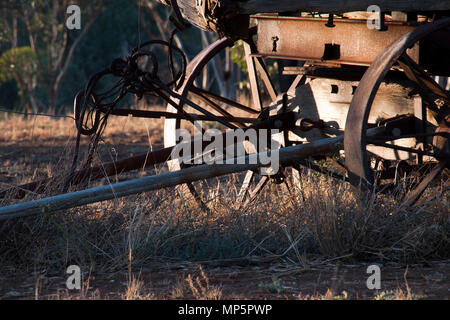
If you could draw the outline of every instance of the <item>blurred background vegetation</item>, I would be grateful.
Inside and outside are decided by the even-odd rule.
[[[44,0],[2,0],[0,6],[0,108],[34,112],[49,112],[60,114],[70,110],[75,94],[84,87],[90,76],[108,66],[115,58],[124,56],[141,41],[156,39],[168,40],[170,33],[174,27],[169,21],[171,9],[161,5],[154,0],[79,0],[75,2],[67,0],[48,1]],[[177,35],[175,42],[187,55],[189,61],[206,45],[216,39],[213,34],[204,34],[198,29],[193,27]],[[67,7],[72,4],[77,4],[81,10],[81,30],[69,30],[66,26],[66,19],[72,15],[67,12]],[[238,49],[231,49],[231,59],[225,60],[237,62],[231,63],[236,77],[231,79],[232,84],[245,83],[238,65],[244,60]],[[165,61],[166,55],[161,53],[160,59]],[[224,75],[226,81],[230,72]]]

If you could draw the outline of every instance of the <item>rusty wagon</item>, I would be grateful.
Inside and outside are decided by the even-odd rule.
[[[443,173],[447,175],[450,164],[450,93],[444,80],[450,75],[450,1],[376,1],[353,1],[331,0],[326,1],[258,0],[239,1],[227,0],[159,0],[173,8],[172,22],[181,30],[187,27],[186,21],[204,30],[216,32],[221,37],[202,51],[186,65],[184,57],[179,62],[180,72],[171,65],[172,81],[162,83],[156,76],[156,57],[143,48],[149,44],[166,45],[171,55],[183,53],[171,43],[154,42],[141,44],[127,60],[119,59],[107,69],[94,76],[94,80],[111,73],[122,78],[122,87],[139,96],[152,92],[167,101],[166,112],[116,108],[114,103],[103,103],[93,90],[84,89],[75,98],[75,113],[80,134],[91,135],[100,131],[107,122],[100,122],[106,114],[153,118],[165,117],[164,134],[165,149],[105,165],[102,169],[91,167],[72,172],[67,183],[76,185],[88,176],[92,179],[169,161],[170,172],[115,184],[0,208],[0,218],[7,218],[35,213],[43,209],[51,211],[173,185],[185,185],[187,191],[203,204],[207,204],[211,178],[237,172],[247,172],[237,182],[237,204],[250,200],[269,182],[284,183],[292,173],[294,183],[302,166],[349,182],[358,190],[388,191],[404,178],[415,182],[402,203],[413,205],[432,181]],[[282,170],[275,174],[261,173],[261,164],[208,165],[200,164],[188,166],[170,157],[177,140],[176,129],[192,127],[195,120],[201,120],[224,130],[257,128],[278,129],[279,157]],[[224,96],[200,86],[202,76],[209,63],[239,41],[243,43],[251,98],[245,101]],[[275,61],[284,77],[283,84],[268,71],[266,61]],[[135,60],[146,54],[153,64],[149,70],[141,71]],[[325,166],[314,163],[313,159],[329,159],[329,165]],[[31,183],[21,188],[37,190],[39,183]],[[290,82],[286,84],[286,76],[290,76]]]

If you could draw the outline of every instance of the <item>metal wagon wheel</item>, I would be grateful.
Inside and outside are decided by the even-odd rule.
[[[450,58],[450,31],[446,28],[450,27],[450,18],[445,18],[434,22],[426,24],[403,36],[386,48],[384,52],[380,54],[365,73],[358,86],[350,105],[346,121],[346,128],[344,136],[345,162],[348,169],[350,182],[355,186],[364,190],[373,188],[376,184],[375,169],[371,168],[370,161],[370,149],[376,147],[397,152],[406,152],[416,155],[416,163],[420,164],[428,162],[432,168],[422,175],[414,188],[406,195],[405,203],[411,205],[415,203],[429,184],[446,168],[450,166],[449,141],[448,137],[450,132],[450,94],[436,82],[423,67],[412,59],[407,50],[423,40],[432,41],[447,53],[441,56]],[[369,118],[377,92],[386,76],[391,73],[393,67],[399,69],[414,86],[422,102],[416,109],[412,127],[410,122],[406,126],[389,138],[381,139],[368,138],[365,133],[370,126]],[[418,144],[414,147],[403,147],[386,142],[391,141],[397,141],[402,138],[414,138]]]
[[[220,116],[222,120],[220,125],[222,130],[224,126],[234,129],[239,128],[246,128],[261,120],[263,108],[263,91],[268,99],[267,105],[277,100],[277,93],[263,60],[257,57],[252,57],[251,53],[257,49],[251,39],[244,43],[248,75],[250,86],[251,99],[253,106],[248,103],[243,103],[224,97],[219,94],[198,87],[197,83],[204,70],[211,61],[228,47],[233,45],[234,41],[226,37],[215,42],[201,51],[188,65],[185,80],[178,91],[181,96],[192,99],[203,106],[207,110],[216,116]],[[239,208],[241,204],[250,202],[257,194],[271,179],[267,176],[258,174],[252,171],[248,171],[244,178],[240,177],[235,183],[237,194],[235,208]],[[186,184],[183,191],[191,194],[203,204],[207,204],[212,196],[204,195],[206,191],[220,187],[219,179],[209,180],[210,184],[215,182],[217,186],[208,185],[208,181]],[[176,130],[184,127],[193,130],[193,125],[189,121],[177,119],[166,119],[164,126],[164,146],[168,147],[176,144]],[[174,171],[182,168],[183,164],[176,160],[168,162],[169,170]],[[167,107],[167,112],[179,112],[169,103]],[[216,119],[210,118],[214,125],[218,123]],[[183,109],[188,110],[186,104],[181,103]],[[237,118],[236,113],[241,111],[241,116]]]

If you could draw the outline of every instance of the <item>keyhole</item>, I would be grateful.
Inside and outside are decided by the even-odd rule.
[[[274,36],[273,38],[272,36],[273,46],[272,52],[276,52],[277,50],[277,41],[280,39],[276,36]]]

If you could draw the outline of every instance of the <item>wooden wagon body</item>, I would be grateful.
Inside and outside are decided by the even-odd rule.
[[[301,0],[297,1],[293,0],[245,0],[241,1],[233,0],[185,0],[181,1],[167,0],[157,0],[166,5],[170,5],[178,7],[182,15],[187,21],[204,30],[220,32],[228,32],[228,35],[238,34],[243,31],[242,24],[246,17],[256,14],[264,14],[273,13],[284,15],[298,14],[300,12],[313,12],[318,13],[352,15],[348,13],[353,13],[360,17],[369,14],[368,10],[372,10],[376,6],[383,12],[394,12],[408,14],[422,14],[427,15],[444,14],[450,10],[450,0],[444,0],[440,1],[432,0],[415,1],[401,0],[392,1],[386,0],[375,1],[367,0],[355,0],[351,1],[345,0]]]

